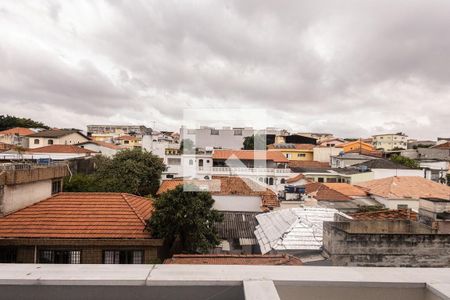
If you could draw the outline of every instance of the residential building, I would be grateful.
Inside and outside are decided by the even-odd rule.
[[[370,155],[368,155],[357,153],[353,153],[349,152],[351,153],[342,153],[338,155],[334,156],[331,156],[331,167],[334,168],[344,168],[352,166],[357,164],[366,162],[370,160],[377,159],[378,157]]]
[[[99,141],[111,142],[113,139],[123,135],[136,135],[141,137],[144,135],[152,133],[152,129],[147,127],[143,125],[88,125],[87,128],[88,136],[90,136],[92,140]]]
[[[296,133],[299,135],[316,139],[319,143],[325,140],[331,139],[334,138],[334,135],[330,133],[325,133],[307,132],[298,132],[300,133]]]
[[[75,146],[95,152],[110,158],[117,154],[120,151],[125,149],[125,148],[115,144],[107,142],[90,140],[92,141],[90,141],[78,144]]]
[[[429,226],[435,230],[439,233],[450,234],[450,197],[448,198],[423,198],[419,200],[419,221]]]
[[[346,214],[351,217],[351,220],[360,221],[375,221],[398,220],[405,220],[418,221],[419,217],[418,218],[418,213],[411,209],[398,209],[394,210],[386,209],[382,209],[380,210],[376,210],[372,211],[372,210],[362,212],[350,213]],[[346,221],[347,219],[343,219]]]
[[[313,148],[313,161],[316,161],[324,163],[330,164],[332,156],[336,156],[340,154],[343,150],[338,145],[337,147],[331,146],[318,146]]]
[[[357,153],[368,152],[372,152],[376,151],[375,147],[371,144],[363,142],[360,138],[359,140],[347,142],[343,144],[340,144],[339,147],[342,148],[343,153],[353,152]]]
[[[157,192],[158,195],[182,185],[187,188],[192,185],[201,191],[206,191],[210,192],[215,202],[213,208],[222,211],[234,211],[257,212],[272,210],[280,205],[276,194],[271,190],[251,179],[234,176],[213,176],[210,180],[187,179],[181,179],[163,180],[160,187]]]
[[[302,258],[303,255],[309,255],[312,253],[320,254],[322,248],[323,228],[323,221],[334,221],[334,214],[342,214],[334,209],[315,207],[303,207],[299,208],[284,209],[257,215],[258,226],[256,227],[255,234],[263,255],[267,253],[274,254],[287,253]]]
[[[222,211],[223,220],[214,224],[220,240],[220,245],[213,249],[213,253],[220,254],[257,254],[261,253],[254,232],[257,224],[256,215],[261,212],[233,211]]]
[[[423,140],[409,139],[407,143],[407,149],[428,148],[436,145],[436,141],[427,140]]]
[[[278,144],[307,144],[316,145],[317,143],[317,138],[313,138],[313,137],[296,134],[289,134],[286,132],[281,133],[283,134],[277,135],[275,136],[273,142],[271,142],[267,144],[273,144],[271,143]]]
[[[264,265],[279,266],[283,265],[298,266],[303,265],[300,259],[287,254],[273,255],[238,255],[216,254],[176,254],[172,258],[164,260],[164,264],[177,264],[200,265]]]
[[[74,145],[82,143],[87,141],[90,139],[79,131],[74,129],[53,129],[51,130],[46,130],[31,134],[27,135],[29,147],[31,149],[37,148],[50,145]]]
[[[407,149],[408,137],[407,135],[401,132],[397,133],[391,133],[385,134],[373,135],[373,144],[376,149],[381,149],[384,151],[389,151],[403,149]]]
[[[10,150],[16,147],[14,145],[1,142],[0,143],[0,153],[3,152]]]
[[[323,147],[336,147],[340,146],[347,143],[346,142],[344,139],[342,139],[333,137],[333,138],[321,140],[318,146]]]
[[[268,152],[276,151],[282,153],[289,161],[293,160],[312,161],[313,159],[313,150],[316,145],[308,144],[272,144],[268,146]]]
[[[180,131],[181,133],[181,140],[188,139],[192,140],[196,148],[211,148],[232,149],[237,150],[243,148],[243,144],[245,137],[249,137],[253,135],[277,135],[282,132],[280,129],[270,128],[263,130],[257,130],[250,127],[224,127],[220,129],[211,127],[203,126],[197,129],[189,129],[183,126]]]
[[[421,169],[416,169],[412,168],[399,164],[387,159],[383,159],[374,159],[364,162],[353,165],[350,168],[361,170],[368,170],[373,172],[373,179],[380,179],[395,176],[412,176],[425,177],[426,173]]]
[[[410,208],[417,211],[419,208],[419,198],[442,198],[446,199],[450,197],[450,187],[429,180],[422,177],[412,176],[405,176],[399,177],[395,176],[386,178],[357,183],[356,185],[362,188],[377,201],[382,204],[387,208],[392,209],[403,209]]]
[[[147,198],[127,194],[115,193],[60,193],[51,197],[6,215],[0,219],[0,256],[4,262],[17,263],[94,264],[132,264],[153,263],[158,260],[158,250],[163,246],[163,240],[152,238],[146,222],[150,217],[153,210],[152,201]]]
[[[27,136],[35,133],[36,132],[28,128],[19,127],[15,127],[15,128],[8,129],[6,130],[0,131],[0,143],[10,144],[15,146],[19,146],[25,148],[29,147],[28,146],[28,141]]]
[[[38,202],[39,201],[62,191],[62,182],[64,177],[69,175],[69,171],[66,164],[58,163],[53,163],[45,165],[40,165],[29,163],[2,163],[0,166],[0,216],[6,215]]]
[[[26,151],[12,150],[7,151],[0,154],[0,161],[25,161],[37,162],[43,164],[53,161],[64,161],[68,160],[90,158],[95,155],[100,154],[91,150],[82,148],[75,145],[48,145],[50,146],[38,147],[40,148],[27,149]]]
[[[129,149],[140,148],[141,148],[141,139],[135,136],[125,135],[121,136],[120,136],[114,139],[114,142],[121,146],[121,147]]]

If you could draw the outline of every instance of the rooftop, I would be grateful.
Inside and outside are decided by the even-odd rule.
[[[59,138],[70,134],[77,133],[87,138],[87,137],[82,134],[79,130],[73,129],[52,129],[50,130],[46,130],[35,133],[28,135],[28,137],[34,137],[53,138]]]
[[[289,163],[289,167],[294,171],[295,169],[295,172],[301,172],[307,170],[327,170],[331,167],[328,163],[316,161],[290,161]]]
[[[450,141],[447,142],[430,147],[433,149],[437,149],[450,150]]]
[[[75,145],[78,146],[82,146],[88,144],[93,144],[104,147],[109,148],[115,150],[119,150],[124,149],[122,146],[116,145],[115,144],[102,141],[96,141],[93,140],[82,143]]]
[[[27,149],[26,152],[31,153],[67,153],[88,154],[97,153],[97,152],[77,146],[73,145],[59,145],[53,144],[55,145],[50,145],[31,149]]]
[[[370,194],[383,197],[385,198],[398,199],[408,198],[417,199],[425,197],[431,197],[448,199],[450,196],[450,187],[432,181],[418,176],[394,176],[391,177],[373,180],[370,181],[357,183],[356,185],[365,189]]]
[[[349,213],[353,220],[363,221],[376,220],[408,220],[417,221],[417,213],[410,209],[392,210],[384,209],[382,210],[353,213]]]
[[[324,185],[331,189],[335,190],[347,196],[367,196],[367,194],[365,191],[358,187],[347,183],[324,183]]]
[[[195,264],[218,265],[303,265],[300,259],[290,255],[285,254],[275,255],[247,255],[213,254],[178,254],[169,259],[164,260],[164,264]]]
[[[288,143],[284,144],[274,144],[268,145],[268,149],[274,149],[287,150],[291,149],[294,150],[313,151],[313,148],[317,146],[316,145],[310,144],[297,144]]]
[[[151,239],[150,233],[146,231],[146,221],[151,215],[153,208],[152,202],[150,199],[129,194],[113,193],[61,193],[47,199],[0,218],[0,238],[102,238],[121,239],[125,238],[136,239]]]
[[[254,231],[257,225],[256,216],[260,213],[252,212],[244,212],[226,211],[222,213],[223,217],[223,221],[215,224],[215,227],[218,233],[219,238],[224,239],[255,239]]]
[[[277,210],[272,212],[260,214],[256,216],[257,220],[259,224],[256,228],[255,234],[263,254],[270,252],[272,249],[278,251],[303,251],[320,250],[322,246],[323,232],[323,221],[333,221],[335,213],[343,215],[334,209],[315,207],[302,207],[296,208]]]
[[[285,163],[289,162],[285,156],[281,152],[275,151],[253,150],[214,150],[212,158],[214,159],[221,160],[235,159],[244,160],[267,160],[276,162],[281,163]]]
[[[412,169],[408,167],[400,164],[399,164],[387,159],[383,159],[379,158],[381,159],[373,159],[368,161],[353,165],[352,168],[357,168],[363,166],[364,166],[370,169]]]
[[[326,185],[322,183],[314,182],[315,183],[310,183],[306,185],[306,194],[310,195],[311,196],[315,199],[319,201],[350,201],[353,199],[348,196],[337,190]]]
[[[213,195],[223,195],[252,196],[261,196],[263,207],[272,208],[279,206],[279,202],[276,194],[271,190],[260,185],[251,179],[238,177],[239,176],[213,176],[212,180],[199,180],[181,179],[163,180],[157,192],[157,196],[180,185],[193,185],[203,191],[208,191]]]
[[[6,130],[0,131],[0,135],[13,135],[26,136],[36,133],[28,128],[18,127],[14,127],[16,128],[11,128]]]

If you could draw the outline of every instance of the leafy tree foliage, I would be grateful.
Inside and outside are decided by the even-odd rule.
[[[165,238],[171,247],[177,239],[180,243],[182,253],[205,253],[211,248],[219,244],[219,239],[213,223],[222,221],[222,215],[217,211],[211,208],[214,202],[210,193],[196,190],[194,186],[189,186],[186,192],[181,184],[176,188],[165,193],[159,198],[154,201],[155,211],[149,221],[150,227],[154,236],[160,238]]]
[[[125,150],[118,153],[112,158],[102,156],[96,157],[96,170],[93,174],[85,175],[80,174],[73,176],[71,180],[65,180],[64,190],[68,191],[89,192],[93,191],[102,192],[117,192],[130,193],[143,196],[151,194],[155,194],[159,186],[159,181],[161,177],[161,173],[165,170],[165,166],[160,158],[149,152],[143,151],[139,149]]]
[[[264,150],[267,148],[266,145],[265,137],[262,135],[251,135],[253,136],[246,137],[244,138],[243,147],[244,150]]]
[[[189,154],[194,154],[195,152],[194,142],[190,139],[183,139],[180,144],[180,150],[182,153]]]
[[[395,155],[391,156],[390,160],[399,164],[412,168],[419,168],[419,164],[416,160],[406,157],[398,155]]]
[[[23,118],[7,115],[0,115],[0,131],[16,127],[35,128],[44,128],[49,129],[49,127],[44,124],[40,122],[35,121],[28,118]]]

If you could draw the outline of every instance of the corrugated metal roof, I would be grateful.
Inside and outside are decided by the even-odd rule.
[[[256,218],[259,224],[256,228],[255,234],[261,249],[262,254],[268,253],[272,250],[318,250],[322,247],[323,231],[323,221],[333,221],[335,213],[343,215],[335,209],[316,207],[302,207],[300,208],[295,208],[280,210],[268,213],[257,215]]]
[[[254,212],[222,212],[223,216],[223,221],[215,224],[216,229],[220,238],[223,239],[239,239],[243,238],[250,239],[255,239],[254,232],[257,222],[255,218],[258,213]]]

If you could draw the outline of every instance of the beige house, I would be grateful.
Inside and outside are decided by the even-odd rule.
[[[394,149],[407,149],[408,137],[406,134],[399,132],[400,133],[374,135],[373,138],[373,146],[378,149],[382,149],[385,151],[390,151]]]
[[[32,149],[42,147],[49,145],[74,145],[82,143],[89,141],[89,138],[77,130],[71,129],[70,130],[64,129],[55,129],[53,130],[47,130],[32,134],[27,136],[28,140],[29,148]]]

